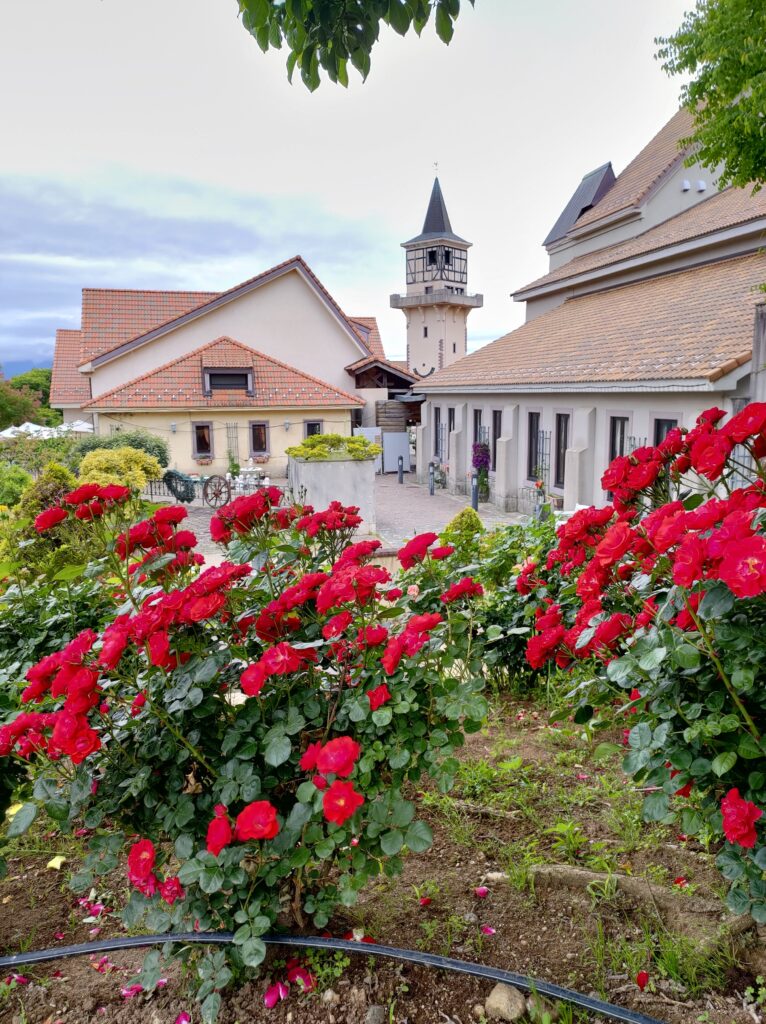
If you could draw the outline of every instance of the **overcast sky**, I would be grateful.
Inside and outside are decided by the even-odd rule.
[[[469,255],[469,288],[484,293],[484,307],[469,318],[469,348],[474,349],[521,323],[524,309],[508,293],[544,272],[548,263],[540,243],[584,173],[611,159],[617,173],[677,109],[679,82],[668,79],[654,58],[654,37],[675,30],[691,0],[477,0],[473,10],[465,1],[453,41],[445,48],[429,25],[420,39],[383,29],[366,84],[355,78],[347,91],[326,81],[315,94],[286,80],[283,51],[264,55],[239,24],[236,0],[6,0],[0,9],[0,303],[0,361],[9,375],[24,365],[49,365],[56,327],[77,327],[82,286],[224,289],[300,252],[348,314],[377,315],[389,357],[404,357],[404,315],[389,308],[388,295],[404,289],[404,255],[398,244],[421,230],[436,161],[454,231],[475,243]]]

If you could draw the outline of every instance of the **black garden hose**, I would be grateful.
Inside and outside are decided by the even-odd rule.
[[[665,1024],[657,1019],[578,993],[548,982],[535,980],[512,972],[428,953],[382,945],[342,939],[273,934],[261,937],[267,945],[322,949],[385,957],[405,962],[469,975],[490,981],[505,983],[527,992],[533,991],[541,996],[571,1004],[579,1008],[609,1019],[627,1024]],[[213,932],[171,933],[141,936],[117,937],[93,942],[19,953],[0,958],[0,970],[17,968],[62,958],[139,948],[168,943],[224,945],[231,943],[233,932]]]

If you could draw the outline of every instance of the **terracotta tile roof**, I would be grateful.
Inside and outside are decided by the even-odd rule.
[[[227,337],[222,337],[123,385],[119,386],[87,403],[87,409],[230,408],[306,408],[362,406],[364,402],[357,397]],[[254,396],[247,396],[244,392],[221,390],[208,397],[203,393],[203,370],[211,365],[253,370]]]
[[[187,308],[170,313],[164,320],[149,326],[142,326],[138,331],[118,339],[107,349],[103,349],[93,356],[86,355],[83,361],[93,357],[100,361],[107,356],[119,355],[123,346],[133,347],[151,339],[146,336],[155,331],[162,332],[172,329],[181,319],[192,313],[202,315],[207,311],[207,307],[215,308],[225,302],[235,299],[240,294],[258,286],[273,278],[294,270],[305,273],[333,312],[350,333],[366,347],[365,343],[360,336],[360,331],[345,314],[336,301],[299,254],[221,293],[173,293],[171,294],[192,296],[197,294],[203,297]]]
[[[591,209],[586,211],[576,222],[573,231],[620,211],[641,205],[651,189],[662,175],[682,157],[678,142],[691,134],[693,121],[691,113],[682,107],[628,165],[617,178],[610,190]]]
[[[67,404],[79,405],[90,400],[90,383],[88,377],[79,372],[78,367],[81,343],[81,330],[58,329],[56,333],[50,393],[50,404],[54,407]]]
[[[764,300],[759,287],[766,279],[766,255],[760,252],[570,299],[420,383],[417,389],[535,385],[548,385],[695,379],[714,380],[747,361],[751,354],[755,303]]]
[[[580,256],[517,290],[513,296],[522,297],[524,292],[559,281],[563,281],[582,273],[599,268],[620,264],[624,260],[653,252],[678,243],[707,235],[766,216],[766,189],[753,194],[751,188],[727,188],[681,213],[632,238]]]
[[[355,316],[350,318],[353,324],[361,324],[366,330],[361,331],[360,338],[373,355],[380,359],[385,360],[385,352],[376,318],[372,317],[365,317]]]
[[[110,350],[125,341],[152,329],[193,309],[215,297],[215,292],[162,291],[144,290],[100,289],[84,288],[82,294],[82,346],[78,363],[83,363]]]
[[[344,368],[351,373],[356,373],[369,367],[375,365],[379,365],[390,368],[397,373],[407,377],[413,382],[418,379],[408,368],[406,362],[400,361],[391,361],[372,355],[354,362]]]

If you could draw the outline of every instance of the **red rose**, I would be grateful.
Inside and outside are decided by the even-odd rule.
[[[84,724],[76,734],[66,753],[68,754],[73,764],[78,765],[88,756],[101,748],[101,739],[96,731]]]
[[[673,568],[673,580],[677,585],[688,587],[699,581],[702,577],[706,554],[706,544],[697,534],[687,534],[676,551]]]
[[[766,425],[766,403],[751,403],[735,415],[723,426],[722,430],[734,443],[741,443],[750,437],[761,433]]]
[[[319,755],[322,749],[322,742],[315,742],[308,747],[302,756],[299,763],[301,770],[306,771],[311,771],[316,768]]]
[[[146,703],[147,699],[146,691],[142,691],[132,700],[130,712],[131,717],[136,717],[140,712]]]
[[[391,588],[382,595],[381,595],[385,600],[393,602],[397,600],[403,596],[403,590],[399,588]]]
[[[350,625],[353,620],[353,614],[346,610],[331,617],[322,628],[322,636],[326,639],[330,639],[338,636]]]
[[[125,486],[114,484],[110,484],[100,488],[98,497],[103,501],[110,503],[119,503],[128,499],[131,493],[130,488]]]
[[[440,597],[441,601],[446,604],[451,603],[463,597],[468,597],[481,596],[484,592],[482,585],[474,581],[472,577],[466,577],[451,585]]]
[[[731,843],[746,848],[754,848],[757,837],[755,822],[761,818],[764,812],[752,803],[741,798],[738,788],[732,788],[721,801],[721,811],[723,818],[723,830],[727,840]]]
[[[240,686],[243,692],[249,696],[257,696],[260,692],[266,680],[267,676],[262,664],[258,663],[249,666],[240,677]]]
[[[368,648],[378,646],[384,643],[388,637],[388,632],[387,628],[381,625],[372,625],[359,630],[357,637],[357,643],[360,648]]]
[[[257,801],[248,805],[236,818],[235,837],[239,841],[272,839],[277,835],[279,828],[276,809],[267,801]]]
[[[753,536],[746,539],[733,542],[726,546],[723,560],[718,570],[718,576],[737,597],[744,598],[759,596],[766,591],[766,539],[761,536]]]
[[[341,777],[350,775],[361,752],[361,746],[349,736],[342,736],[331,740],[323,746],[317,758],[316,766],[319,772],[324,774],[331,773]]]
[[[193,598],[188,602],[183,611],[183,620],[190,623],[199,622],[212,617],[225,603],[225,594],[219,592],[207,594]]]
[[[597,546],[595,552],[595,557],[602,564],[606,566],[613,565],[631,548],[636,538],[632,529],[624,522],[617,522],[609,528],[604,536]]]
[[[210,521],[210,531],[211,539],[217,543],[228,543],[232,537],[232,532],[218,516],[214,515]]]
[[[102,639],[102,647],[98,657],[99,664],[109,669],[114,669],[119,663],[129,641],[129,627],[125,621],[119,621],[110,625],[104,632]]]
[[[68,517],[67,511],[59,507],[51,507],[38,514],[34,521],[34,528],[39,533],[44,532],[61,522]]]
[[[436,533],[429,532],[415,536],[397,552],[400,563],[405,570],[411,568],[417,563],[424,559],[428,549],[439,538]]]
[[[185,892],[178,878],[174,876],[166,879],[159,887],[159,892],[162,899],[171,906],[178,900],[182,900],[185,896]]]
[[[385,703],[390,700],[392,696],[388,689],[386,683],[382,683],[377,687],[366,693],[370,705],[371,711],[375,711]]]
[[[392,675],[396,671],[401,660],[405,652],[406,638],[403,634],[389,639],[381,659],[381,664],[384,670],[388,675]]]
[[[127,861],[129,880],[133,882],[146,880],[152,874],[156,859],[156,853],[153,843],[147,839],[143,839],[134,843],[129,850]]]
[[[720,477],[733,447],[733,441],[722,433],[718,433],[707,437],[700,438],[693,446],[691,452],[691,465],[701,475],[712,481]]]
[[[526,658],[531,667],[540,668],[552,655],[566,633],[564,625],[560,625],[530,638],[527,643]]]
[[[221,851],[232,842],[233,834],[227,813],[226,805],[219,804],[214,807],[214,817],[208,825],[206,840],[207,851],[217,857]]]
[[[363,797],[355,791],[352,783],[336,780],[324,793],[322,800],[323,804],[323,812],[327,821],[340,825],[344,824],[365,802]]]
[[[433,548],[430,552],[430,558],[433,560],[441,560],[450,556],[454,553],[455,549],[453,546],[449,545]]]
[[[80,505],[91,501],[100,495],[101,488],[96,484],[84,484],[73,491],[65,495],[62,500],[66,503],[72,505]]]
[[[104,512],[104,508],[103,504],[95,500],[87,504],[83,504],[78,507],[75,512],[75,518],[82,521],[90,521],[101,516]]]
[[[187,509],[182,506],[165,506],[155,511],[153,518],[158,523],[168,523],[176,525],[185,519],[188,515]]]

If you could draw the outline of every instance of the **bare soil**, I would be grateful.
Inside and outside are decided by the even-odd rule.
[[[549,729],[526,708],[522,721],[515,720],[520,705],[508,702],[487,730],[468,739],[454,804],[430,793],[423,794],[424,814],[434,829],[435,844],[425,855],[407,857],[402,877],[369,887],[356,908],[338,915],[328,930],[339,936],[356,927],[379,942],[489,964],[595,995],[601,986],[609,1000],[671,1024],[752,1024],[761,1017],[743,1006],[743,992],[766,967],[766,956],[754,930],[736,938],[733,954],[719,973],[718,988],[693,995],[668,976],[662,963],[649,961],[650,984],[642,994],[627,966],[598,960],[598,941],[639,943],[648,929],[684,932],[685,920],[694,921],[694,944],[713,940],[727,918],[720,897],[726,888],[714,865],[714,853],[679,837],[672,828],[642,827],[626,835],[630,809],[640,801],[627,784],[623,794],[615,762],[592,762],[577,739]],[[479,1020],[478,1009],[493,986],[471,978],[378,960],[373,963],[360,943],[359,954],[335,977],[320,960],[320,990],[308,995],[295,994],[271,1011],[263,1007],[263,994],[271,974],[278,978],[286,953],[276,950],[258,978],[224,994],[220,1024],[364,1024],[369,1006],[383,1006],[389,1024],[467,1024]],[[150,997],[124,998],[119,991],[139,968],[144,953],[111,954],[106,962],[86,957],[57,961],[23,972],[28,981],[0,995],[0,1024],[172,1024],[184,1009],[196,1024],[200,1016],[176,965],[169,970],[167,985]],[[51,834],[32,838],[11,857],[9,876],[0,883],[0,952],[69,944],[120,932],[120,925],[110,913],[93,923],[66,884],[67,872],[76,868],[76,843]],[[524,850],[534,862],[567,863],[646,880],[647,898],[632,888],[598,893],[566,886],[538,885],[535,893],[523,881]],[[575,852],[566,853],[547,828],[576,821],[585,839]],[[123,875],[117,875],[99,899],[115,908],[127,895]],[[46,866],[52,854],[66,851],[69,860],[58,872]],[[473,894],[481,883],[491,890],[484,900]],[[483,936],[480,925],[491,925],[496,934]],[[511,881],[499,880],[498,872],[510,873]],[[431,897],[429,906],[420,906],[421,896]],[[651,898],[658,886],[663,899]],[[688,885],[672,884],[680,876]]]

